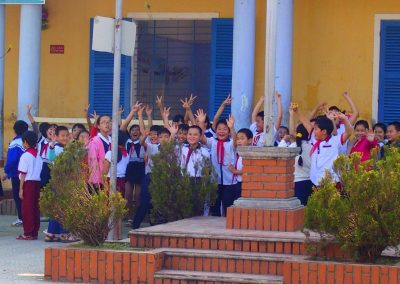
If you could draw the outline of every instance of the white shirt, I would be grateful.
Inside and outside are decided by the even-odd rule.
[[[124,178],[126,173],[126,169],[129,162],[129,156],[127,155],[124,157],[123,155],[121,159],[117,164],[117,177],[120,178]],[[110,151],[108,151],[105,155],[105,159],[110,163],[111,163],[112,156],[112,152]],[[112,176],[111,175],[111,169],[109,169],[107,176],[108,177]]]
[[[140,147],[139,156],[137,153],[135,149],[135,145],[140,144],[140,142],[139,140],[133,141],[130,139],[128,139],[126,143],[126,147],[125,147],[128,153],[130,162],[144,162],[145,150],[143,146],[141,144]]]
[[[152,168],[154,165],[152,158],[155,154],[159,153],[159,150],[160,144],[152,144],[149,139],[147,143],[147,145],[146,154],[148,158],[145,166],[145,174],[147,174],[152,172]]]
[[[42,137],[39,141],[38,144],[37,149],[38,147],[38,155],[40,155],[44,163],[50,163],[48,156],[49,148],[49,142],[46,138]]]
[[[337,135],[335,136],[331,136],[328,141],[322,141],[317,149],[316,148],[311,157],[310,179],[314,185],[319,185],[319,181],[325,176],[325,172],[329,171],[332,175],[337,183],[338,177],[334,174],[333,169],[333,163],[339,155],[339,151],[341,146],[343,145],[342,140],[342,135]],[[314,137],[313,141],[317,142]]]
[[[340,147],[339,152],[341,154],[348,155],[349,153],[348,144],[349,140],[348,140]],[[337,129],[337,136],[341,136],[342,134],[346,132],[345,125],[341,123]]]
[[[207,159],[209,160],[210,158],[209,150],[204,147],[199,147],[190,153],[189,159],[188,157],[190,146],[188,145],[183,145],[181,148],[180,158],[180,162],[181,168],[182,170],[187,172],[190,177],[201,177],[202,173],[202,170]]]
[[[258,132],[257,129],[256,122],[255,122],[251,124],[249,128],[252,132],[253,134],[253,139],[252,146],[262,147],[264,146],[263,142],[264,143],[265,132]],[[278,132],[274,125],[274,135],[275,139],[273,140],[277,140],[277,136]]]
[[[207,138],[206,146],[211,150],[211,161],[213,166],[215,170],[218,175],[218,184],[225,185],[230,185],[238,183],[233,177],[233,173],[229,170],[228,165],[234,165],[235,159],[235,154],[234,147],[232,139],[224,142],[223,147],[224,145],[224,158],[221,165],[219,164],[217,154],[217,146],[218,140],[214,138]]]
[[[22,174],[26,174],[25,180],[28,181],[28,180],[35,181],[39,181],[41,180],[40,176],[42,169],[43,163],[42,159],[38,154],[35,156],[32,150],[32,153],[29,148],[25,153],[23,153],[20,159],[18,167],[18,171]]]
[[[243,161],[242,157],[238,156],[237,157],[237,158],[235,162],[235,166],[234,164],[236,170],[241,171],[242,171],[243,165]],[[238,182],[242,182],[242,175],[235,175],[235,177],[237,181]]]

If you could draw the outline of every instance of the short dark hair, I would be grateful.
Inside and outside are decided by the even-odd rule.
[[[287,130],[286,131],[289,135],[290,133],[289,132],[289,128],[285,126],[279,126],[278,130],[281,129]]]
[[[129,132],[134,128],[139,128],[140,129],[139,125],[135,124],[133,125],[129,128]]]
[[[79,139],[79,138],[81,134],[85,134],[85,133],[89,135],[90,137],[90,133],[85,129],[80,132],[79,133],[77,138]]]
[[[58,136],[61,131],[67,131],[69,134],[69,131],[67,127],[63,126],[57,126],[55,130],[55,135]]]
[[[47,131],[50,127],[50,124],[46,122],[44,122],[39,125],[39,130],[42,136],[46,138],[47,138]]]
[[[385,134],[387,129],[387,128],[385,124],[383,123],[376,123],[373,127],[374,132],[376,128],[381,128],[384,132]]]
[[[359,120],[355,123],[354,128],[354,129],[358,126],[360,125],[367,129],[369,129],[369,123],[365,120]]]
[[[394,121],[390,123],[389,122],[388,127],[390,126],[394,126],[396,130],[396,131],[400,131],[400,122],[398,121]]]
[[[247,128],[243,128],[241,129],[236,133],[240,134],[238,133],[242,133],[248,138],[246,139],[251,139],[253,138],[253,134],[251,130]]]
[[[178,127],[178,131],[181,130],[182,131],[186,131],[187,132],[189,128],[189,125],[188,125],[184,123],[182,125],[181,123]]]
[[[77,123],[72,126],[72,130],[76,129],[74,128],[80,128],[78,129],[85,130],[86,129],[84,125],[80,123]]]
[[[222,124],[223,124],[228,127],[227,123],[225,119],[220,119],[222,120],[219,120],[215,126],[215,131],[219,125]]]
[[[334,127],[333,123],[329,118],[325,117],[320,117],[316,120],[315,125],[322,130],[326,130],[327,134],[330,135],[332,134]]]
[[[341,111],[337,106],[331,106],[327,109],[330,111],[335,111],[345,113],[345,111]]]
[[[32,131],[25,131],[22,135],[22,141],[27,143],[29,146],[30,147],[36,147],[37,141],[38,138],[36,133]]]
[[[158,135],[167,134],[170,136],[171,136],[171,132],[167,129],[168,128],[162,127],[158,133]]]
[[[151,126],[149,131],[152,132],[156,132],[158,135],[161,130],[162,126],[157,125],[153,125]]]
[[[172,120],[172,121],[177,123],[181,122],[184,123],[184,116],[180,114],[178,114],[174,116]]]
[[[22,135],[22,134],[28,130],[28,125],[25,121],[21,120],[16,120],[14,124],[13,129],[18,136]]]
[[[264,119],[264,111],[261,111],[257,113],[256,117],[262,117],[260,118]]]
[[[100,125],[101,118],[105,117],[109,117],[111,120],[111,117],[107,115],[101,115],[97,118],[96,123],[97,126]]]
[[[199,132],[201,136],[203,132],[202,130],[199,126],[195,125],[191,125],[193,126],[188,127],[188,131],[190,129],[197,129]]]

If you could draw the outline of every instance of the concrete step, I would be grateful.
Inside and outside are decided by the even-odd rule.
[[[179,284],[194,283],[203,284],[231,283],[264,284],[283,284],[283,276],[263,275],[257,275],[238,273],[223,273],[207,272],[187,271],[165,270],[161,270],[156,272],[154,276],[155,284],[160,284],[175,283]]]
[[[264,275],[283,275],[283,262],[286,260],[290,260],[297,259],[302,260],[306,258],[305,256],[296,256],[288,254],[277,254],[265,253],[245,252],[206,250],[184,249],[166,249],[163,251],[164,255],[164,268],[170,270],[179,270],[228,273],[242,273]]]

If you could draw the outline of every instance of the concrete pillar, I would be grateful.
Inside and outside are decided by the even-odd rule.
[[[2,164],[4,159],[3,155],[4,139],[4,123],[3,119],[4,115],[3,109],[4,103],[4,76],[5,48],[4,50],[5,42],[5,5],[0,5],[0,137],[0,164]]]
[[[22,119],[27,121],[26,112],[26,104],[33,104],[32,115],[37,115],[38,104],[39,100],[40,82],[40,71],[41,39],[41,31],[42,9],[42,5],[21,5],[20,22],[19,64],[18,83],[18,119]]]
[[[238,131],[241,128],[249,128],[253,103],[254,68],[255,46],[255,0],[234,0],[234,20],[233,43],[232,85],[232,103],[231,107],[232,113],[235,118],[235,127]]]
[[[283,116],[282,125],[288,126],[288,111],[292,95],[292,59],[293,37],[293,0],[279,0],[278,2],[276,20],[277,20],[276,31],[276,74],[275,89],[282,94]]]

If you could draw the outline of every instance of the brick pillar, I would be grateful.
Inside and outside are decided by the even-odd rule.
[[[227,229],[240,229],[274,231],[296,231],[302,229],[304,224],[304,208],[296,197],[294,197],[294,166],[295,158],[299,152],[299,148],[257,147],[238,147],[238,151],[243,160],[243,172],[242,195],[227,212],[226,225]]]

